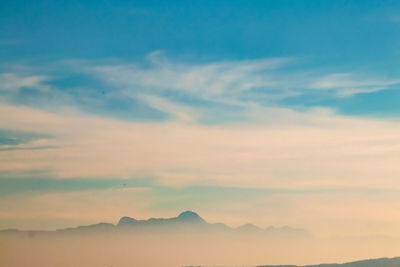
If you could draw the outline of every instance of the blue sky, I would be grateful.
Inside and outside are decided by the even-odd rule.
[[[360,234],[371,233],[400,234],[389,221],[400,222],[400,218],[391,215],[393,195],[400,186],[397,180],[400,169],[397,165],[400,72],[397,66],[400,59],[400,3],[395,1],[36,1],[0,1],[0,186],[0,214],[4,222],[0,227],[26,226],[33,222],[36,227],[51,228],[115,219],[123,215],[172,215],[184,209],[195,208],[217,221],[225,219],[233,224],[258,220],[262,224],[287,224],[292,221],[323,234],[339,233],[344,222],[353,225],[347,230],[359,230]],[[351,219],[354,212],[371,206],[382,212],[382,220],[373,225],[359,224]],[[331,200],[339,197],[357,203],[343,212],[337,211]],[[57,199],[66,210],[55,210],[46,204],[46,199]],[[40,203],[43,219],[38,221],[30,203]],[[102,215],[100,206],[113,204],[120,208]],[[388,192],[380,206],[365,198],[381,196]],[[246,195],[246,203],[234,202],[237,194]],[[125,182],[134,184],[130,191],[118,187]],[[329,222],[330,211],[338,216],[337,221]],[[86,212],[86,217],[78,221],[77,212]],[[369,218],[367,213],[361,213],[365,223]],[[305,219],[301,213],[313,213]],[[96,207],[82,203],[87,200]],[[326,203],[324,207],[312,203]],[[99,212],[88,213],[89,208]]]
[[[61,2],[47,1],[38,1],[34,5],[27,1],[15,1],[2,5],[2,33],[3,57],[14,59],[40,58],[51,59],[78,57],[88,58],[121,57],[133,58],[159,50],[164,50],[172,54],[203,59],[242,59],[266,57],[307,56],[316,57],[320,64],[328,60],[336,64],[394,64],[399,55],[396,51],[398,46],[397,10],[400,5],[395,1],[219,1],[128,1],[65,1]]]
[[[159,50],[167,57],[176,61],[202,64],[211,62],[253,60],[264,58],[292,58],[296,61],[278,72],[285,74],[307,70],[309,76],[349,73],[359,76],[358,80],[374,76],[380,81],[372,86],[379,87],[387,80],[396,82],[399,75],[396,65],[400,57],[399,44],[399,4],[395,1],[225,1],[137,1],[65,1],[61,2],[39,1],[34,4],[28,1],[15,1],[1,5],[1,55],[3,72],[8,72],[13,64],[35,66],[33,72],[39,75],[49,75],[49,68],[52,76],[47,83],[60,87],[80,86],[91,87],[90,91],[84,92],[89,97],[106,90],[100,82],[89,75],[74,72],[74,67],[67,69],[48,65],[65,60],[80,59],[96,61],[117,60],[127,62],[143,62],[147,56]],[[301,96],[284,98],[274,104],[296,107],[325,106],[333,108],[344,114],[351,114],[395,117],[398,111],[395,105],[387,105],[387,99],[396,99],[397,82],[388,86],[384,84],[385,90],[338,99],[328,92],[302,92]],[[122,99],[116,95],[111,101],[92,107],[95,111],[127,120],[125,109],[129,109],[139,117],[165,119],[164,115],[147,107],[142,101]],[[27,88],[13,102],[28,101],[35,97],[35,92]],[[71,89],[67,93],[72,96],[78,94]],[[179,95],[181,101],[191,101]]]

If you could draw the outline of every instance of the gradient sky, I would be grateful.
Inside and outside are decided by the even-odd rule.
[[[139,218],[173,216],[186,209],[194,210],[210,222],[224,222],[233,226],[249,222],[265,227],[287,225],[305,228],[319,236],[374,235],[400,236],[400,121],[400,68],[400,1],[392,1],[133,1],[2,1],[0,5],[0,228],[53,229],[102,221],[115,222],[123,215]]]

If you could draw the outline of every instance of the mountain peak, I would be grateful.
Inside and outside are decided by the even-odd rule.
[[[204,223],[205,221],[196,213],[192,211],[184,211],[177,217],[179,221],[189,222]]]
[[[137,222],[137,220],[133,218],[125,216],[126,217],[122,217],[119,221],[118,224],[119,226],[124,225],[130,225],[136,222]]]

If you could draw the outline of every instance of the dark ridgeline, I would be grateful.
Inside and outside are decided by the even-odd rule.
[[[301,266],[302,267],[400,267],[400,257],[395,257],[397,258],[386,258],[374,259],[364,260],[346,263],[340,264],[329,264],[309,265]],[[300,266],[290,265],[279,265],[279,267],[300,267]],[[259,267],[278,267],[277,265],[262,265],[260,266],[256,266]]]
[[[104,222],[90,225],[67,228],[54,231],[23,231],[15,229],[0,230],[0,235],[30,235],[73,234],[100,233],[109,233],[125,231],[137,231],[148,230],[156,233],[165,230],[171,231],[172,230],[183,231],[210,232],[231,233],[239,235],[255,235],[264,234],[268,236],[281,236],[310,238],[313,236],[307,231],[302,229],[298,229],[285,226],[279,228],[273,227],[269,227],[265,229],[256,226],[252,224],[246,224],[236,228],[232,228],[222,223],[208,223],[196,213],[192,211],[184,211],[176,217],[168,218],[152,218],[145,220],[139,220],[126,216],[122,217],[116,225]]]
[[[205,220],[200,217],[197,213],[190,211],[184,211],[179,216],[171,218],[151,218],[147,220],[137,220],[133,218],[129,217],[122,217],[116,227],[125,227],[146,226],[162,226],[181,225],[185,225],[183,224],[202,226],[207,224]]]
[[[298,266],[296,265],[264,265],[254,266],[255,267],[400,267],[400,257],[395,257],[397,258],[384,258],[374,259],[364,260],[346,263],[340,264],[333,263],[331,264],[307,265]],[[212,266],[183,266],[186,267],[214,267]],[[222,267],[224,266],[220,266],[218,267]],[[252,267],[252,266],[248,266],[248,267]]]
[[[151,218],[147,220],[138,220],[128,217],[122,217],[116,227],[119,228],[131,229],[140,228],[151,228],[155,229],[160,228],[191,229],[196,230],[213,231],[230,232],[240,234],[251,234],[260,233],[272,235],[284,235],[308,237],[312,237],[311,233],[303,229],[292,228],[288,226],[284,226],[279,228],[273,227],[269,227],[265,229],[256,226],[252,224],[245,224],[236,228],[232,228],[223,223],[214,223],[212,224],[208,223],[196,213],[191,211],[184,211],[179,216],[171,218]]]

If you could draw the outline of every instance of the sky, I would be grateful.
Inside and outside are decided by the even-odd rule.
[[[122,215],[138,218],[177,216],[183,210],[194,210],[210,222],[224,222],[232,226],[253,223],[262,227],[288,225],[307,229],[319,236],[357,236],[380,235],[400,238],[400,179],[400,109],[398,103],[400,99],[400,1],[288,1],[43,1],[0,1],[0,228],[54,229],[104,221],[115,223]]]

